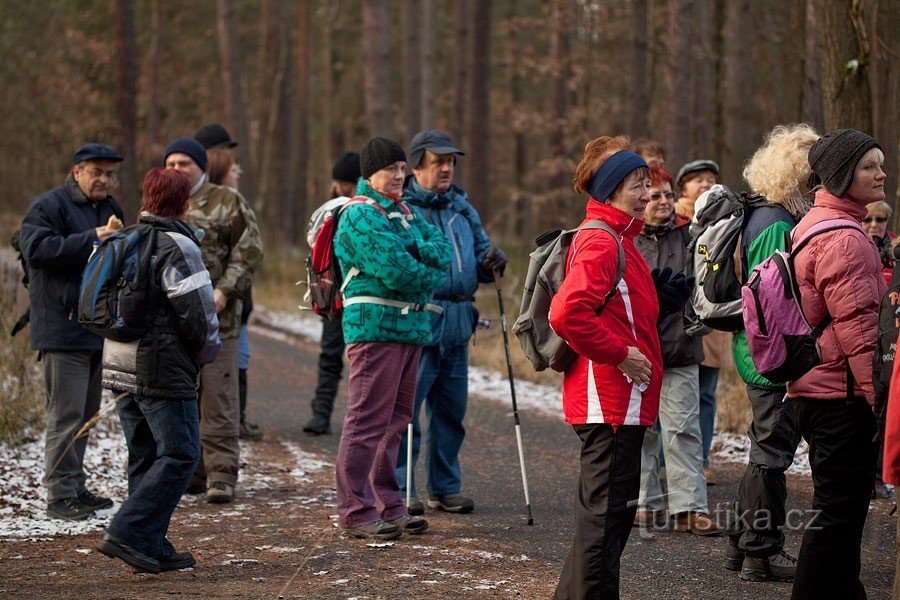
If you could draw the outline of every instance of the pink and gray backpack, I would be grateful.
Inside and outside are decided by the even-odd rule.
[[[817,340],[832,318],[828,314],[813,328],[802,313],[799,290],[794,269],[794,259],[812,237],[822,233],[838,229],[856,229],[865,234],[860,225],[844,219],[830,219],[815,224],[798,240],[795,246],[787,251],[777,251],[754,268],[747,282],[742,289],[742,308],[746,337],[753,362],[759,374],[774,383],[784,383],[797,380],[820,362]]]

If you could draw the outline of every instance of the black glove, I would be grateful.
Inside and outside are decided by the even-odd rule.
[[[662,270],[655,268],[651,273],[657,293],[659,306],[659,321],[670,315],[681,312],[688,301],[695,281],[694,277],[685,277],[684,273],[679,273],[673,276],[671,267],[667,267]]]
[[[481,263],[482,267],[486,272],[490,273],[495,269],[499,272],[500,276],[503,276],[508,260],[503,251],[496,247],[491,246],[484,254]]]

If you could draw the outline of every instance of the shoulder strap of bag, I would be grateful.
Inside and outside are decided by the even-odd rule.
[[[592,229],[599,229],[604,231],[611,235],[617,244],[618,255],[617,272],[615,280],[611,289],[606,295],[603,303],[596,311],[598,315],[615,295],[618,284],[624,276],[625,266],[625,259],[624,250],[618,233],[613,230],[605,221],[593,220],[582,224],[578,227],[571,230],[567,233],[573,234],[578,231]]]

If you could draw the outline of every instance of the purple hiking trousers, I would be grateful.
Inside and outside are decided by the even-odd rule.
[[[340,527],[354,527],[381,519],[390,520],[408,514],[395,475],[396,460],[402,436],[413,415],[417,369],[422,346],[408,344],[375,342],[350,344],[347,349],[349,364],[348,403],[336,463],[336,481],[339,522]]]

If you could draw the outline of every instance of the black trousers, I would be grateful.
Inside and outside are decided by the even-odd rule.
[[[861,563],[861,542],[869,504],[875,462],[873,437],[876,427],[874,414],[865,399],[831,400],[797,398],[796,405],[801,433],[810,445],[810,460],[814,489],[813,510],[807,523],[799,555],[792,595],[794,600],[821,598],[845,599],[866,598],[859,578]]]
[[[313,415],[323,417],[329,421],[332,413],[343,369],[343,355],[345,347],[341,319],[323,319],[323,329],[321,341],[321,351],[318,364],[318,377],[316,390],[311,405]]]
[[[786,504],[787,490],[785,472],[790,466],[800,439],[800,434],[794,399],[785,398],[785,387],[769,388],[747,384],[747,391],[753,417],[748,433],[751,443],[749,463],[740,483],[736,505],[736,519],[729,533],[732,540],[742,551],[753,556],[766,557],[779,553],[784,545],[783,527],[786,521]]]
[[[576,528],[570,552],[562,570],[555,594],[555,600],[619,599],[620,559],[630,533],[637,508],[640,483],[641,449],[646,426],[620,426],[615,430],[608,424],[573,426],[582,442],[577,500],[575,506]]]

